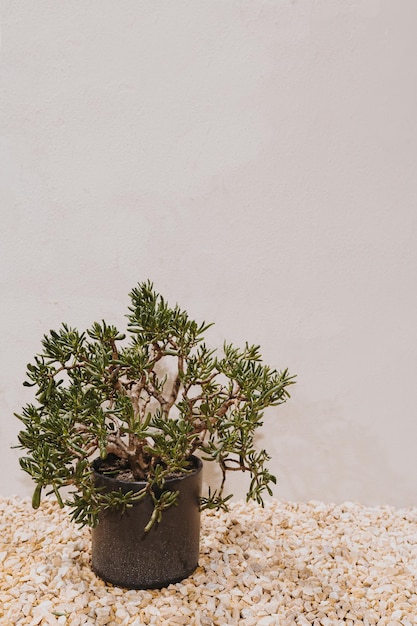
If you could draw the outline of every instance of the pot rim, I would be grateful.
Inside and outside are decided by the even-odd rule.
[[[133,490],[140,486],[144,486],[148,485],[148,481],[144,480],[140,481],[130,480],[122,480],[115,476],[111,476],[101,473],[96,469],[102,459],[99,457],[92,461],[91,466],[93,474],[100,479],[105,481],[115,486],[132,486]],[[175,483],[175,482],[184,480],[201,472],[203,467],[203,461],[194,454],[189,457],[193,464],[191,471],[164,479],[164,485]]]

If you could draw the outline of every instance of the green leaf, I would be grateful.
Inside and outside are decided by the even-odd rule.
[[[34,509],[38,509],[40,505],[41,497],[42,486],[41,484],[37,484],[34,491],[32,498],[32,506]]]

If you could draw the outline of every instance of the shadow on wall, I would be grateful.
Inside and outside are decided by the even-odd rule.
[[[343,410],[334,403],[323,412],[322,402],[314,404],[310,402],[305,410],[300,407],[289,406],[287,412],[287,425],[266,443],[273,460],[275,473],[279,479],[274,493],[278,499],[306,502],[312,500],[321,500],[329,502],[360,501],[369,506],[386,503],[387,484],[382,484],[381,477],[388,474],[393,483],[400,478],[384,451],[378,444],[377,434],[366,423],[360,426],[343,415]]]

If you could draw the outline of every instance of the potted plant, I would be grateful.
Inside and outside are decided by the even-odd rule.
[[[197,568],[199,544],[199,511],[204,508],[226,508],[230,495],[223,495],[227,472],[241,470],[251,476],[247,497],[262,504],[263,491],[271,494],[271,484],[277,481],[264,464],[270,459],[265,450],[256,450],[254,439],[267,407],[281,404],[289,397],[288,388],[294,381],[286,369],[279,372],[263,364],[258,347],[246,344],[242,350],[225,343],[221,355],[207,346],[202,337],[211,324],[195,322],[177,305],[172,309],[149,281],[140,284],[130,292],[131,303],[128,312],[128,337],[102,320],[83,333],[64,324],[59,330],[43,335],[42,351],[27,367],[26,386],[35,387],[36,402],[27,404],[17,416],[24,426],[18,436],[20,448],[26,451],[19,464],[36,482],[32,503],[37,509],[44,491],[55,495],[61,507],[68,505],[74,522],[92,527],[92,568],[107,582],[130,588],[158,588],[187,577]],[[201,462],[217,462],[220,469],[220,486],[201,497]]]

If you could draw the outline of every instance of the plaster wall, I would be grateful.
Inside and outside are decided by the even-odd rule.
[[[266,363],[299,374],[291,402],[268,413],[261,442],[273,457],[269,467],[279,476],[275,497],[294,500],[359,501],[368,504],[414,505],[417,497],[416,342],[417,130],[416,39],[417,3],[413,0],[210,0],[205,2],[114,0],[14,2],[1,2],[0,101],[0,291],[1,365],[0,388],[0,495],[32,493],[32,483],[20,472],[15,444],[19,423],[12,415],[32,396],[22,385],[26,364],[39,349],[42,333],[65,322],[84,328],[103,318],[123,328],[129,289],[149,277],[169,301],[181,304],[197,319],[216,322],[209,342],[260,343]],[[235,495],[244,496],[241,478],[233,484]]]

